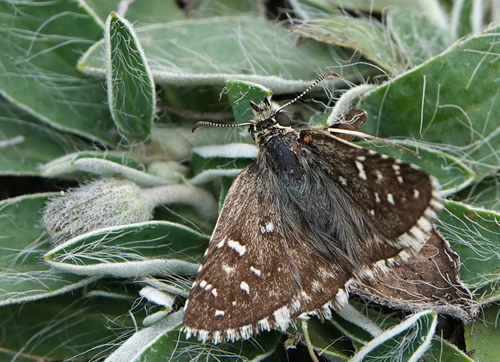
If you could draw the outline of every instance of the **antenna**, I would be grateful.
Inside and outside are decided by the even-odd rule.
[[[325,79],[330,78],[340,78],[340,77],[337,73],[333,72],[327,72],[325,73],[324,73],[312,83],[309,87],[296,97],[284,105],[280,107],[276,113],[294,103],[301,98],[319,83]]]
[[[206,126],[221,127],[236,127],[249,126],[253,124],[249,122],[237,124],[221,124],[213,122],[204,121],[200,121],[193,125],[192,130],[192,132],[194,132],[200,127]]]

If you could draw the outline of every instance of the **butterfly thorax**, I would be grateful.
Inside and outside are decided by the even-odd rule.
[[[297,141],[299,133],[290,127],[290,119],[287,114],[280,110],[280,106],[277,103],[271,102],[266,97],[260,105],[252,104],[254,119],[249,129],[250,134],[256,142],[259,149],[258,162],[259,164],[268,166],[273,172],[286,176],[291,176],[295,178],[300,178],[302,173],[298,161],[297,154],[301,148]]]

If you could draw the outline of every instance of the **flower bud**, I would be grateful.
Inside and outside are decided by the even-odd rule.
[[[101,228],[147,221],[151,219],[154,206],[143,193],[140,187],[133,182],[128,180],[115,178],[106,178],[88,183],[62,194],[62,196],[51,199],[44,211],[43,224],[56,245],[79,235]]]

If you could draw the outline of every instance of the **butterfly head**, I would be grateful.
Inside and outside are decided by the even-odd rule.
[[[266,96],[261,104],[257,104],[252,101],[250,103],[255,118],[250,122],[249,131],[254,140],[259,143],[261,140],[266,139],[273,134],[284,133],[292,131],[290,117],[283,111],[283,107],[272,101]]]

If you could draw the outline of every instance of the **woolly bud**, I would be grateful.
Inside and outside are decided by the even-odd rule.
[[[100,228],[147,221],[151,219],[154,206],[144,195],[140,187],[133,182],[125,179],[105,178],[84,185],[65,193],[60,197],[53,198],[47,205],[44,211],[43,222],[46,229],[51,237],[54,244],[59,244],[74,237]]]

